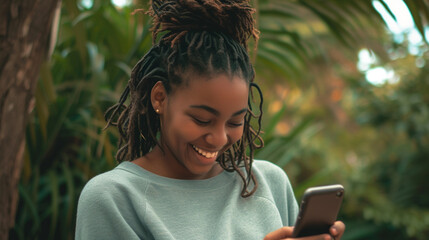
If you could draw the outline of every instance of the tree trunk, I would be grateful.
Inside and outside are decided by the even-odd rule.
[[[46,60],[49,46],[49,40],[54,13],[59,5],[59,0],[2,0],[0,7],[0,239],[8,239],[9,229],[14,226],[18,194],[17,187],[20,175],[25,144],[25,129],[29,115],[34,106],[34,92],[41,64]]]

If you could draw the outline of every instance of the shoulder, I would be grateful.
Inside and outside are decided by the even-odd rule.
[[[122,185],[126,186],[126,174],[116,168],[114,169],[100,174],[90,179],[86,184],[82,192],[82,193],[93,192],[101,193],[106,191],[107,190],[111,191],[117,189],[115,188]]]
[[[270,182],[280,182],[278,181],[285,183],[285,182],[289,182],[287,175],[283,169],[271,162],[264,160],[254,160],[252,168],[254,173],[258,176],[258,180],[262,178],[263,179]]]
[[[89,180],[83,189],[80,196],[79,202],[92,201],[96,201],[99,199],[103,199],[104,202],[109,201],[109,199],[114,201],[122,199],[128,195],[132,192],[141,191],[145,188],[147,182],[141,177],[128,170],[124,164],[120,164],[115,168],[107,172],[98,175]],[[138,189],[136,186],[137,181],[139,184]]]
[[[139,216],[145,216],[146,204],[144,199],[147,186],[145,178],[137,174],[132,172],[130,167],[126,167],[127,164],[121,164],[114,169],[98,175],[89,180],[83,189],[80,195],[77,208],[76,225],[76,239],[138,239],[137,235],[142,233],[143,230],[136,227],[139,223]]]
[[[265,160],[259,160],[255,159],[253,162],[253,166],[254,166],[260,169],[264,169],[270,171],[279,171],[279,170],[283,171],[280,167],[273,163],[269,161]]]
[[[268,161],[258,160],[254,160],[252,170],[255,175],[256,179],[258,183],[258,188],[255,193],[255,196],[259,197],[264,198],[270,201],[277,207],[282,219],[284,225],[287,226],[293,225],[294,222],[298,213],[298,207],[292,186],[286,173],[283,169],[276,165]]]
[[[283,169],[276,165],[270,162],[266,161],[259,160],[255,160],[253,167],[253,172],[255,176],[258,183],[258,188],[256,192],[256,195],[271,199],[276,202],[283,204],[283,201],[286,199],[291,202],[294,202],[295,200],[293,189],[288,177],[286,173]]]

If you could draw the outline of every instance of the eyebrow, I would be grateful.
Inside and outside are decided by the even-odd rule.
[[[220,115],[219,111],[218,111],[215,109],[206,105],[192,105],[189,107],[193,108],[197,108],[205,110],[215,115],[215,116],[219,116]],[[232,116],[236,116],[242,114],[242,113],[247,112],[247,108],[244,108],[234,113]]]

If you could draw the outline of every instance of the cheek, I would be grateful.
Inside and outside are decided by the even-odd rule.
[[[199,128],[192,121],[185,117],[186,118],[177,118],[176,121],[172,121],[171,123],[171,127],[175,132],[177,137],[178,137],[183,141],[188,142],[195,141],[201,134],[201,132]]]
[[[239,140],[240,140],[243,134],[243,129],[245,128],[241,127],[238,127],[240,128],[235,128],[231,130],[230,130],[229,134],[232,144],[233,144]]]

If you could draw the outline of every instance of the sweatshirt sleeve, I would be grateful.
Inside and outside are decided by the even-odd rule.
[[[112,239],[140,239],[138,235],[130,225],[130,220],[128,215],[133,213],[131,213],[124,208],[128,203],[121,187],[102,176],[97,176],[89,181],[84,188],[79,199],[77,213],[76,231],[75,238],[77,240],[96,239],[103,239],[107,240]]]
[[[288,216],[288,222],[290,225],[291,226],[295,224],[299,211],[299,207],[292,187],[288,177],[285,172],[284,175],[284,179],[286,187],[286,193],[285,193],[287,200],[287,208],[289,213]]]
[[[283,169],[276,165],[267,161],[262,161],[258,160],[260,161],[256,161],[259,169],[263,171],[262,175],[258,181],[266,181],[266,185],[268,185],[270,190],[270,195],[272,195],[273,200],[277,207],[281,216],[282,216],[283,224],[286,226],[290,226],[294,225],[298,214],[299,209],[294,193],[292,186],[287,175]]]

